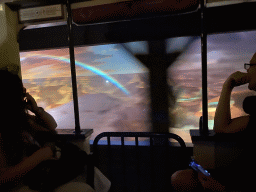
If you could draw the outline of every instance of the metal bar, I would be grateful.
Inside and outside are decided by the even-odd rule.
[[[137,182],[137,191],[141,191],[140,184],[141,181],[140,176],[141,176],[140,169],[140,158],[139,147],[138,136],[135,136],[135,140],[136,152],[136,163],[137,177],[138,177]]]
[[[153,148],[153,139],[154,138],[150,137],[150,148]]]
[[[122,135],[121,140],[121,145],[124,146],[124,137]]]
[[[121,139],[121,146],[122,150],[121,151],[122,155],[121,159],[122,163],[123,179],[123,184],[124,188],[123,190],[124,192],[128,191],[126,183],[126,163],[125,159],[126,161],[125,154],[125,150],[124,141],[124,137],[122,134]]]
[[[154,151],[154,141],[152,135],[150,138],[150,155],[151,171],[151,189],[150,191],[154,192],[155,190],[155,184],[154,186],[155,179],[154,174],[155,176],[154,163],[154,154],[155,156]]]
[[[170,166],[171,166],[170,161],[171,158],[170,157],[171,140],[168,136],[166,139],[167,141],[167,145],[165,145],[165,154],[162,155],[166,155],[165,157],[165,161],[164,163],[166,168],[165,171],[165,178],[164,176],[165,180],[165,188],[168,189],[169,178],[168,176],[171,171]]]
[[[107,149],[108,153],[107,162],[107,172],[110,180],[113,180],[114,176],[114,172],[112,167],[113,157],[111,147],[111,139],[110,137],[112,136],[108,135],[107,136]],[[100,156],[99,154],[98,154],[97,158],[100,159],[99,155]],[[105,137],[103,136],[103,135],[99,137],[101,138]]]
[[[77,88],[76,73],[75,63],[74,44],[73,32],[72,23],[72,17],[70,1],[68,0],[67,1],[67,11],[68,15],[67,22],[69,34],[69,50],[70,56],[71,74],[72,82],[73,100],[74,107],[75,125],[75,134],[79,134],[81,133],[79,117],[78,98]]]
[[[138,137],[139,136],[135,136],[135,142],[137,148],[139,146]]]
[[[107,136],[107,141],[109,147],[111,145],[110,140],[110,136]]]
[[[201,0],[201,43],[202,69],[202,108],[203,118],[202,127],[200,128],[200,132],[205,135],[209,134],[208,133],[208,99],[207,80],[207,40],[206,21],[206,9],[205,4],[206,6],[206,0]]]

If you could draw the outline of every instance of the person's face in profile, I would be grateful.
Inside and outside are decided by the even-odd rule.
[[[248,75],[250,80],[249,79],[249,83],[248,87],[251,91],[252,90],[256,91],[256,55],[255,53],[250,62],[250,64],[251,64],[247,70]]]

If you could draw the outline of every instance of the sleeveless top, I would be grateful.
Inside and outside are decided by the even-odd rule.
[[[250,114],[250,119],[246,129],[243,131],[235,133],[232,133],[235,138],[237,138],[237,147],[243,149],[239,156],[230,163],[227,167],[219,168],[213,170],[212,176],[227,187],[227,189],[231,190],[235,190],[250,191],[253,186],[255,181],[254,174],[256,170],[254,152],[256,137],[256,116]]]

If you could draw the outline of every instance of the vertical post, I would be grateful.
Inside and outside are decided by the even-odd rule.
[[[200,132],[205,135],[209,134],[208,133],[208,99],[207,80],[207,40],[206,21],[205,13],[206,11],[206,0],[201,0],[201,47],[202,65],[202,110],[203,114],[202,123],[202,127],[200,127]]]
[[[71,74],[72,81],[73,99],[74,106],[75,124],[75,134],[80,134],[81,130],[80,127],[79,114],[77,90],[76,71],[75,64],[74,45],[73,33],[72,24],[72,17],[70,1],[68,0],[67,1],[67,11],[68,15],[67,22],[69,34],[69,50],[70,56]]]

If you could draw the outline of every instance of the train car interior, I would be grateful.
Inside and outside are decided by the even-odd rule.
[[[89,154],[90,160],[87,169],[86,181],[95,191],[126,192],[159,191],[175,191],[171,184],[171,177],[176,171],[188,168],[192,158],[205,169],[212,170],[227,166],[240,154],[239,135],[230,133],[214,133],[214,119],[223,84],[229,75],[237,71],[245,72],[243,63],[249,62],[255,52],[256,36],[256,28],[253,24],[254,13],[256,6],[255,0],[138,0],[0,0],[0,67],[18,74],[27,90],[35,99],[38,105],[54,117],[58,125],[56,129],[59,138],[70,141]],[[246,97],[255,95],[254,91],[248,90],[246,84],[235,88],[231,96],[230,106],[232,119],[246,114],[243,109],[243,101]],[[101,181],[95,181],[95,176],[101,172],[109,186],[100,190]]]

